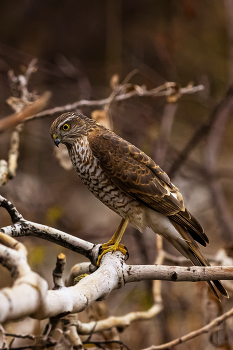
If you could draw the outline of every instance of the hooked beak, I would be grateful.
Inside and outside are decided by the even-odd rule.
[[[52,136],[55,144],[58,148],[61,141],[54,133]]]

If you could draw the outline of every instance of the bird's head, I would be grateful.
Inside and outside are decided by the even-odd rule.
[[[55,144],[58,148],[60,142],[68,145],[74,144],[78,139],[87,134],[90,127],[90,123],[88,118],[79,113],[73,113],[69,112],[63,114],[56,119],[52,124],[50,129],[50,133]]]

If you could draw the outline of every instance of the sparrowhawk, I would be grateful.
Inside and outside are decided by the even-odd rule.
[[[58,117],[51,126],[50,133],[57,147],[60,142],[66,145],[74,167],[84,183],[93,194],[103,203],[119,215],[122,220],[117,230],[109,242],[102,245],[103,251],[98,260],[98,264],[103,254],[110,251],[120,250],[126,254],[125,247],[119,243],[129,222],[141,232],[147,227],[167,239],[175,248],[195,265],[200,266],[210,266],[208,262],[199,249],[197,242],[204,246],[210,242],[201,225],[185,207],[182,196],[177,187],[172,184],[168,176],[152,159],[139,149],[95,121],[79,113],[68,112]],[[222,295],[229,296],[219,280],[208,282],[217,297],[216,287]]]

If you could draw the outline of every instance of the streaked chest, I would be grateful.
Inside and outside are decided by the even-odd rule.
[[[137,215],[141,216],[141,205],[136,201],[130,197],[117,187],[101,168],[99,160],[93,155],[86,136],[74,145],[69,151],[70,155],[73,165],[84,183],[93,194],[101,201],[111,209],[113,210],[123,217],[130,217],[133,213],[138,212]]]

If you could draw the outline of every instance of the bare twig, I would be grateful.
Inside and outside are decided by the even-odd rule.
[[[172,178],[174,177],[180,168],[188,158],[193,149],[197,146],[202,139],[208,134],[215,121],[224,109],[229,107],[232,106],[233,88],[231,87],[230,87],[227,92],[225,98],[215,107],[210,116],[208,121],[203,123],[196,131],[186,146],[178,156],[175,160],[170,169],[168,172],[169,176]]]
[[[72,104],[68,104],[64,106],[56,107],[36,114],[30,118],[46,117],[58,113],[63,113],[69,111],[71,111],[84,106],[103,106],[107,104],[113,100],[109,97],[104,99],[91,101],[85,100],[81,100],[76,102]],[[173,83],[167,83],[157,88],[150,90],[146,90],[140,89],[140,91],[135,89],[133,91],[119,95],[115,96],[114,99],[116,101],[122,101],[131,98],[135,96],[141,97],[152,96],[169,96],[173,92],[172,85],[170,88],[167,84],[177,84]],[[204,89],[204,85],[197,85],[199,86],[182,88],[180,90],[180,94],[187,94],[194,93],[200,91]]]
[[[37,113],[43,109],[46,105],[51,96],[51,92],[45,92],[42,96],[35,101],[31,103],[24,108],[19,112],[0,120],[0,132],[2,132],[10,128],[14,127],[18,124],[21,123],[36,113]]]
[[[63,328],[64,330],[64,334],[67,339],[70,343],[73,349],[85,350],[84,349],[83,344],[78,334],[76,324],[77,326],[78,320],[78,315],[76,314],[70,314],[65,317],[65,324]]]
[[[5,336],[7,336],[17,338],[26,339],[35,340],[35,336],[31,334],[16,334],[12,333],[4,332]]]
[[[161,238],[158,234],[156,244],[157,242],[157,257],[155,261],[155,265],[162,265],[164,261],[163,241],[163,240],[162,236]],[[154,302],[157,303],[162,303],[161,288],[162,283],[161,282],[160,280],[154,280],[153,283],[152,289]]]
[[[155,304],[148,310],[143,312],[140,311],[132,312],[120,317],[116,317],[112,316],[106,319],[95,322],[95,321],[87,323],[83,323],[79,322],[77,326],[78,332],[81,334],[90,334],[93,329],[94,329],[94,333],[102,331],[109,329],[113,327],[119,327],[123,328],[128,327],[131,323],[139,320],[143,320],[150,319],[160,313],[163,308],[161,304],[157,303],[159,304]]]
[[[21,123],[27,118],[40,111],[44,108],[50,98],[51,94],[47,92],[42,95],[39,99],[33,102],[36,97],[33,93],[29,93],[28,88],[28,82],[31,75],[35,70],[35,67],[37,60],[33,59],[30,63],[24,75],[15,76],[13,71],[9,71],[9,76],[12,88],[12,94],[18,93],[20,97],[11,96],[7,101],[8,103],[16,113],[1,120],[0,121],[0,133],[11,127],[16,127],[11,136],[10,143],[10,149],[8,153],[8,164],[6,165],[5,161],[1,161],[0,168],[0,186],[6,184],[8,180],[13,178],[16,174],[17,164],[19,153],[19,136],[22,130],[22,125],[18,125]]]
[[[175,346],[186,342],[202,334],[207,333],[212,329],[217,326],[218,326],[227,319],[233,316],[233,308],[227,312],[211,321],[210,323],[203,327],[195,331],[189,333],[184,336],[181,337],[170,342],[157,346],[153,345],[143,350],[163,350],[169,349]]]
[[[22,215],[18,212],[18,210],[14,207],[12,203],[6,199],[4,197],[0,196],[0,207],[2,207],[6,209],[10,216],[13,223],[16,223],[23,219]]]

